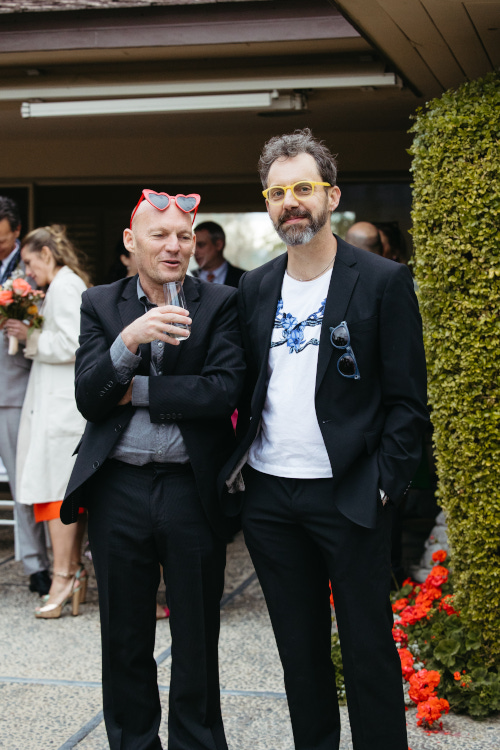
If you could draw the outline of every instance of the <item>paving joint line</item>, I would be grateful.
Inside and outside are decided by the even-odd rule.
[[[44,678],[28,678],[0,676],[0,683],[7,684],[38,685],[57,687],[65,687],[88,688],[100,689],[103,684],[99,681],[69,680]],[[257,697],[262,698],[285,699],[287,694],[283,692],[264,690],[224,689],[223,687],[220,691],[222,696]],[[170,692],[170,685],[162,685],[158,685],[159,692]],[[84,726],[91,724],[92,720]],[[102,710],[101,713],[100,711],[102,721]]]
[[[12,555],[11,556],[1,561],[0,562],[0,566],[1,566],[15,559],[15,557],[16,556]]]
[[[100,711],[64,743],[58,750],[72,750],[95,729],[96,729],[103,719],[103,712]],[[245,590],[252,583],[258,578],[255,571],[231,592],[222,597],[220,604],[220,610],[231,602]],[[164,662],[171,656],[171,644],[167,649],[160,654],[156,659],[157,667]],[[221,694],[236,695],[253,695],[253,691],[221,691]],[[270,693],[268,697],[284,697],[285,694],[278,693],[274,694]],[[169,686],[159,686],[159,691],[164,692],[169,690]],[[69,681],[61,681],[66,685]],[[268,695],[264,692],[263,697]],[[0,682],[4,680],[0,677]]]

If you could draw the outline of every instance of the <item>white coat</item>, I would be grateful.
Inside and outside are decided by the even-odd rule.
[[[17,501],[26,504],[44,503],[63,500],[75,459],[73,452],[85,428],[85,421],[77,409],[74,392],[74,365],[79,333],[81,296],[86,287],[82,279],[66,266],[59,270],[48,289],[41,312],[44,317],[42,330],[30,332],[24,355],[33,360],[21,416],[17,450]]]

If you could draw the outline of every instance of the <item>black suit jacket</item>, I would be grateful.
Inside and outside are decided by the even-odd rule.
[[[193,322],[191,336],[177,347],[166,345],[163,374],[149,379],[150,418],[153,423],[176,422],[184,440],[194,472],[199,493],[208,519],[213,529],[221,536],[232,533],[232,525],[223,515],[216,491],[216,478],[221,467],[235,449],[236,444],[231,418],[243,385],[245,365],[237,317],[236,291],[226,286],[207,284],[186,276],[184,288],[188,309]],[[133,405],[117,406],[128,387],[118,383],[111,359],[110,348],[117,335],[134,320],[144,314],[144,309],[137,297],[137,276],[89,289],[82,295],[80,347],[76,354],[76,399],[79,410],[88,421],[78,452],[61,511],[61,518],[65,524],[76,521],[79,506],[84,506],[93,480],[98,481],[98,472],[134,413]],[[142,360],[137,374],[149,375],[150,345],[140,345]]]
[[[240,279],[245,272],[243,269],[234,266],[226,261],[228,265],[226,277],[224,283],[225,285],[234,287],[238,287]]]
[[[243,269],[234,266],[227,261],[227,271],[225,279],[223,283],[224,285],[234,287],[238,287],[240,279],[245,272]],[[192,272],[193,277],[198,278],[199,276],[199,269],[197,269]]]
[[[426,402],[426,369],[419,310],[410,273],[406,267],[354,247],[337,237],[338,247],[322,323],[315,388],[316,415],[332,467],[334,483],[334,501],[342,513],[357,524],[370,528],[375,526],[380,487],[395,504],[403,498],[420,460],[422,434],[428,421]],[[273,326],[287,260],[286,254],[244,275],[238,289],[239,316],[247,358],[247,380],[244,397],[239,407],[238,433],[241,437],[240,446],[220,474],[220,486],[243,459],[257,433],[266,396],[268,356]],[[361,376],[359,380],[342,377],[337,370],[337,362],[342,353],[330,344],[330,329],[343,321],[347,321],[352,345]],[[235,497],[227,506],[227,513],[238,513],[239,498]]]

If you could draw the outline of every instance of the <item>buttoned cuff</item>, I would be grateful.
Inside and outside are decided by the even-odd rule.
[[[149,377],[147,376],[139,375],[134,377],[132,389],[132,405],[140,407],[149,407]]]
[[[113,343],[110,349],[111,360],[120,384],[126,384],[130,382],[134,374],[142,359],[140,355],[134,354],[127,348],[120,333]]]

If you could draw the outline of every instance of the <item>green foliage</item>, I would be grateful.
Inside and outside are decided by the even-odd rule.
[[[500,710],[500,673],[494,666],[486,666],[484,662],[484,645],[482,633],[478,626],[469,624],[463,620],[462,614],[455,610],[452,576],[445,582],[438,590],[440,595],[430,604],[425,604],[427,581],[422,585],[413,583],[393,596],[397,603],[403,594],[408,603],[404,609],[395,606],[396,612],[395,634],[405,632],[407,637],[407,648],[415,660],[413,668],[439,671],[440,681],[437,690],[438,697],[448,700],[451,710],[457,713],[467,713],[477,719]],[[405,611],[415,613],[410,622],[404,625]],[[416,612],[420,601],[420,611]],[[403,648],[406,639],[401,642]]]
[[[446,514],[453,556],[456,604],[469,627],[474,624],[482,635],[481,647],[472,648],[477,641],[469,641],[473,654],[480,650],[483,666],[496,664],[500,655],[500,619],[498,615],[500,588],[500,228],[500,76],[494,72],[430,102],[415,118],[412,166],[414,182],[413,229],[415,252],[414,270],[419,289],[429,376],[429,400],[431,404],[438,477],[438,498]],[[490,677],[484,691],[497,690],[496,679]]]
[[[339,639],[338,633],[336,631],[332,633],[331,646],[331,656],[335,669],[337,694],[339,705],[346,705],[346,696],[344,680],[344,672]]]

